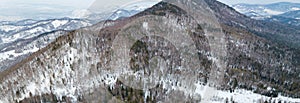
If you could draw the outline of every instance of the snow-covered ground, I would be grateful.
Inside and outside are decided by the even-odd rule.
[[[197,87],[195,92],[202,95],[202,102],[207,103],[224,103],[227,101],[231,102],[229,101],[233,100],[234,102],[241,103],[259,103],[267,101],[269,102],[270,101],[277,103],[280,101],[283,102],[283,101],[295,103],[299,103],[300,102],[300,98],[293,98],[282,96],[279,93],[278,97],[274,98],[269,97],[259,94],[255,93],[252,91],[247,90],[243,89],[237,89],[233,92],[227,91],[218,90],[215,88],[207,86],[208,85],[195,84]]]
[[[280,2],[282,3],[264,4],[266,5],[258,4],[237,4],[232,6],[235,10],[241,13],[246,14],[253,12],[258,14],[262,16],[268,16],[277,15],[292,11],[300,10],[300,5],[298,3],[294,3]]]
[[[0,26],[0,38],[2,41],[2,43],[8,43],[13,42],[19,39],[28,39],[39,35],[44,33],[53,31],[58,30],[69,30],[78,29],[78,28],[92,25],[91,22],[87,21],[88,20],[74,19],[51,19],[49,20],[38,21],[36,22],[31,24],[23,23],[25,25],[17,25],[12,23],[6,24]]]
[[[145,1],[141,2],[138,2],[127,5],[124,5],[124,7],[122,7],[119,9],[115,10],[115,11],[108,19],[114,20],[124,17],[129,17],[134,15],[140,12],[145,10],[146,9],[151,7],[156,4],[157,4],[157,2],[151,1]]]
[[[13,50],[2,53],[0,53],[0,61],[7,60],[5,59],[10,59],[11,60],[15,58],[13,57],[16,57],[30,53],[31,53],[35,52],[39,50],[39,48],[35,47],[34,48],[27,50],[25,50],[19,53],[20,52],[16,52],[16,50]]]

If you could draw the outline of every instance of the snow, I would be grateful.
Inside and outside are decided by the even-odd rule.
[[[144,103],[148,102],[146,101],[149,96],[150,96],[150,92],[148,90],[144,90],[145,92],[144,99]]]
[[[80,51],[75,48],[70,47],[67,45],[59,51],[63,51],[61,58],[55,58],[56,62],[62,62],[63,66],[57,66],[59,69],[56,70],[62,70],[62,73],[60,73],[54,69],[49,69],[51,72],[47,71],[37,75],[35,78],[37,78],[37,81],[31,83],[27,83],[30,85],[25,86],[27,93],[21,98],[19,100],[23,98],[28,96],[28,91],[29,91],[36,95],[39,94],[43,94],[52,92],[61,100],[63,96],[71,97],[75,102],[77,94],[76,95],[78,89],[94,88],[95,85],[100,85],[101,82],[96,82],[104,78],[103,83],[111,86],[111,89],[115,85],[117,78],[121,71],[114,73],[107,73],[107,75],[97,75],[97,77],[92,77],[81,84],[76,84],[78,81],[75,80],[82,77],[70,77],[73,75],[74,71],[72,73],[71,69],[70,64],[75,63],[79,60],[75,58],[81,58],[90,54],[84,49],[83,52],[84,56],[80,56]],[[195,89],[191,88],[187,88],[176,85],[172,85],[177,81],[171,78],[162,79],[161,81],[163,84],[164,88],[170,90],[170,89],[182,91],[189,95],[201,95],[201,99],[205,102],[212,103],[223,103],[226,99],[230,100],[230,98],[239,103],[246,103],[250,102],[250,103],[259,101],[260,99],[264,100],[268,100],[271,98],[254,93],[248,90],[240,89],[235,90],[235,92],[231,93],[228,91],[217,90],[216,88],[205,85],[198,83],[194,84]],[[272,100],[284,100],[294,102],[300,102],[300,99],[291,98],[280,96]],[[56,73],[56,78],[54,82],[55,84],[51,85],[50,81],[50,77],[52,71]],[[146,88],[144,98],[146,98],[150,96],[149,92]],[[61,79],[67,79],[66,86],[61,85],[62,83]],[[85,70],[81,71],[76,71],[88,75],[88,73],[85,73]],[[51,91],[49,88],[49,85],[53,86]],[[212,60],[216,58],[211,57]],[[145,21],[143,24],[147,24]],[[81,66],[86,66],[85,64]],[[44,57],[47,58],[49,57]],[[86,67],[81,67],[84,68]]]
[[[36,33],[40,31],[45,31],[44,28],[40,27],[39,27],[32,29],[26,32],[29,32],[31,34]]]
[[[74,20],[72,19],[68,20],[64,20],[58,19],[56,20],[50,20],[40,21],[30,25],[16,25],[6,24],[0,25],[0,31],[4,31],[0,35],[1,41],[2,39],[2,44],[4,43],[8,43],[13,42],[19,39],[29,39],[36,36],[46,32],[55,31],[53,30],[61,29],[60,26],[68,24],[69,21],[70,23],[71,24],[76,24],[74,25],[67,25],[67,27],[62,29],[67,30],[71,30],[76,29],[80,27],[83,27],[91,25],[91,23],[87,20]],[[24,22],[23,20],[22,22]]]
[[[271,87],[267,87],[267,90],[270,91],[273,89]]]
[[[6,99],[2,99],[2,101],[0,98],[0,103],[9,103],[7,98]]]
[[[20,26],[6,25],[2,25],[1,27],[0,25],[0,30],[7,32],[11,31],[15,31],[20,29],[24,26]]]
[[[54,27],[55,28],[56,28],[65,24],[69,21],[65,20],[54,20],[52,23]]]
[[[148,29],[148,22],[143,22],[143,29],[144,27],[147,31]]]
[[[123,7],[123,9],[128,10],[135,10],[142,11],[153,6],[154,5],[158,3],[157,1],[146,1],[148,2],[144,1],[142,2],[138,2],[127,5]]]
[[[123,6],[122,6],[116,10],[115,10],[114,14],[110,17],[109,18],[109,19],[114,20],[115,20],[121,17],[129,17],[138,13],[145,10],[146,9],[151,7],[157,3],[158,2],[150,1],[140,1],[142,2],[130,3],[128,5],[126,4]]]
[[[115,13],[119,14],[123,12],[122,11],[118,11]]]
[[[39,48],[35,47],[34,48],[29,50],[25,50],[20,53],[16,53],[15,50],[8,51],[6,52],[0,53],[0,61],[6,60],[7,59],[11,59],[11,60],[15,57],[26,54],[35,52],[39,50]],[[14,57],[9,57],[12,56]]]
[[[252,14],[248,15],[248,13],[254,12],[262,16],[266,16],[277,15],[282,14],[287,12],[292,11],[300,10],[300,8],[296,6],[292,7],[287,5],[283,6],[283,8],[289,8],[287,9],[278,9],[274,10],[273,8],[274,8],[273,6],[263,5],[251,5],[237,4],[239,5],[234,5],[233,8],[237,11],[247,15],[248,16],[252,17],[253,16]]]
[[[300,8],[294,7],[290,9],[294,10],[292,11],[300,10]]]
[[[272,15],[276,15],[283,14],[285,12],[276,11],[268,9],[266,9],[262,10],[268,14]]]
[[[240,103],[258,103],[262,100],[263,101],[269,101],[271,98],[260,94],[254,93],[251,91],[243,89],[237,89],[233,92],[227,91],[218,90],[212,87],[210,87],[207,85],[195,84],[196,86],[195,94],[196,93],[200,94],[203,98],[203,102],[216,103],[224,103],[227,97],[228,101],[232,100],[230,99],[232,98],[235,102]],[[300,102],[300,98],[293,98],[285,97],[280,95],[277,97],[272,99],[272,101],[283,101],[296,102]]]

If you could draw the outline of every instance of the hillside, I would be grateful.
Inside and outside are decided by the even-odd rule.
[[[268,26],[273,24],[251,19],[237,12],[228,6],[214,0],[165,0],[131,17],[115,20],[104,21],[89,27],[71,31],[61,36],[46,47],[34,53],[16,65],[0,74],[0,102],[81,102],[201,102],[216,102],[235,101],[239,102],[252,101],[284,101],[299,102],[300,90],[299,63],[294,60],[297,58],[295,46],[291,47],[277,40],[287,40],[283,38],[270,39],[271,37],[284,36],[290,38],[299,31],[292,32],[293,28],[288,28],[281,24],[275,30]],[[227,96],[219,93],[246,95],[250,92],[240,92],[245,90],[252,91],[261,97],[240,98],[236,95]],[[290,32],[295,34],[283,35]],[[297,40],[298,36],[293,38]],[[289,41],[293,43],[298,41]]]

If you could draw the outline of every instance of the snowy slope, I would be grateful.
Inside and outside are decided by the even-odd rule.
[[[280,16],[289,18],[300,19],[300,10],[295,10],[297,11],[292,11],[284,13],[285,14],[277,15]]]
[[[64,32],[57,30],[72,30],[92,25],[91,21],[79,19],[61,18],[63,19],[55,19],[43,20],[39,21],[30,19],[13,22],[5,21],[7,22],[1,22],[0,25],[0,71],[4,70],[15,63],[19,62],[23,58],[34,52],[35,52],[42,48],[46,46],[58,37],[64,34]]]
[[[237,4],[232,6],[233,8],[239,12],[246,14],[246,13],[251,12],[255,12],[261,15],[267,16],[276,15],[282,14],[290,11],[294,11],[300,9],[300,3],[294,3],[282,2],[278,2],[280,3],[266,4],[265,5],[259,4]]]
[[[45,20],[38,20],[28,19],[17,21],[0,21],[0,65],[11,64],[10,62],[21,58],[19,58],[34,52],[41,48],[45,47],[48,44],[64,33],[60,32],[52,32],[59,30],[72,30],[77,29],[83,27],[90,26],[102,20],[108,19],[115,20],[120,18],[129,17],[138,13],[152,6],[158,2],[142,1],[144,2],[139,2],[127,5],[121,7],[111,14],[109,13],[104,13],[96,14],[91,12],[87,10],[74,11],[74,15],[76,19],[68,18],[53,19]],[[4,69],[9,66],[1,66],[0,71]],[[106,16],[109,14],[111,16]],[[47,36],[40,36],[45,35]]]
[[[13,23],[13,22],[5,24],[0,25],[0,37],[2,41],[2,43],[9,43],[15,41],[19,39],[26,39],[34,37],[40,35],[40,34],[56,30],[70,30],[77,29],[81,27],[89,26],[91,25],[90,21],[78,19],[74,19],[64,18],[62,19],[54,19],[38,21],[35,22],[31,20],[30,21],[26,20],[24,21]]]
[[[63,31],[55,31],[53,32],[45,33],[40,35],[37,37],[33,37],[33,38],[17,40],[12,42],[13,43],[0,44],[0,71],[2,71],[8,68],[16,63],[20,62],[20,61],[28,56],[29,56],[29,54],[33,53],[45,47],[50,43],[52,42],[58,37],[65,34],[65,32]]]
[[[89,94],[92,94],[94,88],[103,87],[107,92],[106,87],[117,88],[117,78],[126,73],[130,74],[130,72],[123,72],[122,70],[110,71],[110,68],[106,68],[107,59],[106,56],[110,57],[110,55],[105,54],[110,47],[104,44],[111,40],[109,36],[101,38],[97,33],[90,32],[84,33],[85,28],[81,31],[74,32],[74,37],[71,41],[64,39],[62,39],[67,41],[59,41],[52,45],[61,45],[58,49],[54,50],[51,48],[47,49],[44,53],[37,55],[31,60],[25,63],[23,67],[14,73],[11,74],[11,78],[5,79],[3,85],[0,85],[0,89],[4,91],[1,96],[0,102],[8,102],[13,100],[18,101],[32,96],[30,95],[39,95],[49,93],[55,94],[58,100],[63,100],[63,97],[68,97],[75,102],[86,90]],[[257,94],[252,91],[241,89],[235,89],[234,92],[219,90],[204,84],[199,81],[191,81],[195,84],[191,86],[182,81],[187,81],[192,78],[181,78],[185,80],[177,81],[177,75],[172,74],[164,77],[159,81],[167,93],[171,91],[182,91],[189,96],[194,96],[198,100],[200,96],[201,101],[211,103],[222,103],[228,101],[234,101],[239,103],[260,102],[270,101],[273,102],[283,101],[292,102],[300,102],[300,99],[294,98],[290,98],[279,95],[278,97],[272,98]],[[51,38],[53,40],[60,35],[64,35],[64,31],[63,33],[57,32],[50,33],[33,41],[31,41],[23,47],[28,47],[27,50],[23,49],[19,50],[14,48],[10,50],[7,48],[4,49],[3,57],[10,58],[11,56],[6,55],[19,55],[19,53],[27,53],[28,49],[38,50],[38,46],[43,47],[39,43],[48,43],[47,39]],[[117,19],[131,15],[131,12],[135,12],[139,10],[138,7],[132,10],[120,11],[115,12],[119,15],[113,17],[113,19]],[[62,26],[66,25],[66,21],[53,20],[50,27],[58,28]],[[147,24],[149,23],[141,20],[140,26],[147,31],[152,28]],[[175,30],[185,31],[183,25],[175,24],[171,27],[179,27],[172,32],[179,32]],[[148,98],[150,94],[147,88],[143,88],[145,101]],[[167,26],[172,24],[178,19],[170,18],[166,18],[165,20],[171,20]],[[20,39],[15,39],[16,42],[8,45],[23,44],[23,40],[20,44]],[[246,44],[241,44],[240,42],[236,42],[236,47],[242,47]],[[9,93],[15,94],[18,96],[12,99],[8,95]],[[214,62],[218,60],[216,57],[211,57]],[[26,78],[28,72],[31,74],[29,78]],[[268,87],[268,90],[273,90],[273,87]],[[179,78],[187,75],[178,75]],[[132,75],[138,77],[138,73]],[[169,30],[164,28],[162,25],[162,29]],[[186,33],[178,33],[182,35]],[[34,30],[29,33],[34,33]],[[98,44],[103,43],[103,46]],[[13,84],[10,82],[17,82]],[[9,86],[7,85],[14,85],[16,86]],[[13,89],[6,89],[9,88],[15,88]],[[32,67],[29,69],[26,67]],[[18,37],[18,35],[13,37]]]
[[[140,12],[145,10],[146,9],[151,7],[157,3],[158,2],[145,1],[147,2],[139,2],[127,5],[116,10],[108,19],[115,20],[120,18],[129,17],[134,15]]]
[[[278,22],[290,25],[299,26],[300,24],[300,19],[299,21],[300,15],[300,3],[296,3],[280,2],[281,3],[276,3],[263,5],[247,4],[239,4],[233,5],[233,8],[239,12],[242,13],[247,16],[251,17],[252,19],[263,20],[273,22]]]
[[[279,101],[284,102],[289,102],[296,103],[300,102],[300,98],[292,98],[279,95],[278,97],[274,98],[269,97],[261,95],[262,94],[253,93],[255,92],[243,89],[236,89],[232,92],[228,91],[218,90],[216,88],[208,86],[208,85],[195,84],[196,86],[196,93],[201,94],[201,96],[204,96],[202,102],[209,103],[228,103],[226,102],[232,103],[233,101],[236,103],[261,103],[266,101],[269,102],[271,101],[273,103],[273,102],[278,103]]]

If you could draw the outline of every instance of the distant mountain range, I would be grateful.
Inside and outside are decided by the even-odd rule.
[[[49,32],[56,30],[68,30],[79,29],[77,28],[88,26],[92,24],[90,21],[81,19],[61,18],[63,19],[56,19],[42,20],[40,21],[28,19],[15,22],[1,22],[0,25],[0,33],[1,41],[0,43],[8,43],[14,41],[18,39],[25,39],[37,36],[44,33]]]
[[[265,5],[259,4],[239,4],[233,5],[233,8],[241,13],[242,13],[254,19],[260,20],[273,21],[277,22],[284,23],[296,26],[300,26],[300,3],[278,2],[280,3],[266,4]]]
[[[64,34],[64,32],[74,30],[79,28],[84,27],[90,26],[103,20],[115,20],[131,16],[136,14],[150,7],[156,3],[152,2],[138,2],[140,3],[131,4],[124,7],[116,10],[111,13],[98,14],[94,13],[89,13],[83,18],[73,19],[75,18],[61,18],[57,19],[39,20],[28,19],[24,20],[16,21],[0,21],[0,71],[4,70],[14,64],[18,62],[32,53],[37,51],[52,42],[58,37]]]
[[[88,26],[92,25],[91,21],[79,19],[61,18],[63,19],[53,19],[37,21],[38,20],[31,20],[31,19],[14,22],[1,22],[0,25],[0,71],[12,65],[32,53],[44,47],[61,35],[66,31],[77,29]]]

